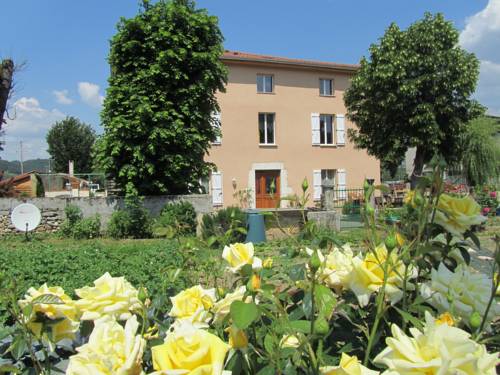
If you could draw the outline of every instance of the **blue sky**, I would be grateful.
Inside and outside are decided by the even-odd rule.
[[[100,108],[107,84],[109,69],[106,59],[109,49],[109,41],[116,31],[116,25],[120,17],[130,17],[137,13],[139,0],[91,0],[79,1],[57,0],[16,0],[2,4],[2,13],[7,16],[0,25],[0,57],[12,57],[19,62],[26,62],[24,69],[18,73],[15,95],[10,102],[15,119],[7,122],[4,151],[0,153],[0,158],[11,160],[18,158],[20,140],[24,145],[24,158],[47,157],[45,135],[51,124],[67,115],[75,116],[92,125],[98,133],[102,132],[99,119]],[[257,53],[349,63],[357,63],[362,55],[366,55],[369,45],[377,40],[392,21],[404,28],[424,15],[425,11],[444,13],[461,31],[461,43],[464,48],[477,53],[482,62],[481,75],[477,96],[482,103],[488,106],[491,113],[500,114],[500,33],[500,0],[365,0],[361,1],[315,0],[304,1],[292,0],[200,0],[196,3],[218,17],[225,40],[225,48]]]

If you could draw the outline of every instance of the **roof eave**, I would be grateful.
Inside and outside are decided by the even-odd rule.
[[[252,64],[266,64],[286,66],[290,66],[308,68],[346,72],[353,73],[357,72],[359,70],[359,66],[351,65],[341,65],[343,64],[328,65],[320,63],[310,62],[281,61],[277,61],[273,59],[268,59],[264,58],[254,59],[245,57],[229,56],[222,56],[220,60],[231,62],[240,62]]]

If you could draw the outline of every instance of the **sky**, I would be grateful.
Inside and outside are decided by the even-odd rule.
[[[69,116],[74,116],[91,125],[99,133],[103,132],[99,115],[106,91],[109,66],[106,59],[109,52],[109,41],[116,32],[116,25],[121,17],[133,17],[139,10],[139,0],[17,0],[2,2],[2,21],[0,25],[0,58],[10,57],[25,66],[15,75],[16,85],[14,95],[10,102],[10,110],[4,137],[4,151],[0,151],[0,158],[8,160],[19,159],[22,140],[23,160],[48,157],[45,136],[53,123]],[[392,21],[405,28],[422,17],[426,11],[434,13],[441,12],[460,30],[460,43],[463,48],[476,54],[481,62],[480,78],[475,97],[488,108],[490,114],[500,115],[500,0],[307,0],[197,0],[197,6],[218,17],[220,26],[225,38],[226,49],[288,57],[332,61],[342,63],[357,63],[362,56],[366,56],[370,44],[377,42]]]

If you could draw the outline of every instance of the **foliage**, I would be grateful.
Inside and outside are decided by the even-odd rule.
[[[59,233],[62,237],[78,239],[87,239],[98,238],[100,235],[101,223],[100,216],[96,215],[92,217],[84,218],[81,210],[77,205],[68,204],[65,208],[65,212],[66,218],[61,225],[59,229]]]
[[[23,162],[23,166],[25,171],[37,171],[43,173],[49,173],[49,159],[29,159],[24,161]],[[17,175],[21,173],[21,166],[20,161],[16,160],[12,161],[0,160],[0,170],[6,171],[6,174],[13,175]]]
[[[206,214],[202,216],[201,229],[202,238],[214,246],[219,246],[226,245],[230,243],[240,242],[244,241],[246,234],[246,215],[239,207],[229,207],[218,210],[215,214]]]
[[[210,165],[203,160],[210,144],[216,137],[212,114],[218,110],[215,93],[224,90],[226,71],[220,59],[223,49],[223,38],[218,26],[216,17],[210,15],[204,10],[196,9],[193,0],[175,0],[152,3],[144,0],[144,8],[136,17],[119,21],[117,34],[112,38],[109,59],[111,75],[102,113],[102,120],[105,131],[99,146],[100,163],[123,190],[134,190],[142,195],[177,194],[196,190],[200,185],[200,179],[208,175]]]
[[[156,218],[154,225],[156,233],[160,228],[170,228],[171,231],[177,235],[192,235],[196,234],[197,220],[196,212],[192,204],[187,201],[178,201],[176,202],[167,203],[163,208],[158,218]]]
[[[476,199],[483,209],[483,214],[490,215],[495,215],[497,209],[500,205],[500,201],[498,195],[497,188],[493,185],[485,185],[483,186],[479,186],[475,189],[475,193]]]
[[[359,214],[360,212],[360,203],[358,203],[354,201],[347,201],[342,207],[342,214],[347,214],[345,215],[352,214]]]
[[[133,198],[126,199],[125,208],[114,212],[113,213],[108,224],[107,231],[108,235],[113,238],[148,238],[152,237],[152,221],[148,211],[142,205],[139,199],[132,197]]]
[[[500,175],[500,141],[495,137],[500,131],[500,120],[487,117],[480,117],[470,122],[466,132],[463,137],[462,154],[460,161],[463,167],[468,183],[472,186],[485,184],[491,181],[495,181]]]
[[[53,160],[53,166],[52,168],[54,172],[68,172],[68,161],[72,160],[74,163],[74,173],[83,173],[91,171],[92,167],[91,153],[96,137],[95,132],[90,125],[84,123],[74,117],[68,117],[63,120],[55,123],[48,132],[46,136],[46,140],[48,145],[48,152]]]
[[[420,176],[424,164],[430,161],[434,154],[440,154],[449,162],[457,160],[460,156],[460,140],[467,127],[466,123],[480,113],[480,107],[470,97],[474,93],[479,72],[479,63],[476,57],[462,49],[458,43],[458,32],[450,21],[446,21],[441,14],[433,15],[427,13],[423,19],[413,24],[406,30],[401,30],[395,23],[391,24],[378,44],[372,44],[370,48],[370,59],[363,57],[360,62],[361,66],[344,96],[349,118],[358,126],[358,130],[350,130],[349,135],[358,147],[367,149],[368,153],[377,157],[394,174],[401,163],[408,148],[416,147],[416,174]]]

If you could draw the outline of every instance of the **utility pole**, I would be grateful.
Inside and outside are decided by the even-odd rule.
[[[23,143],[24,142],[20,141],[20,160],[21,174],[24,174],[23,156]]]

